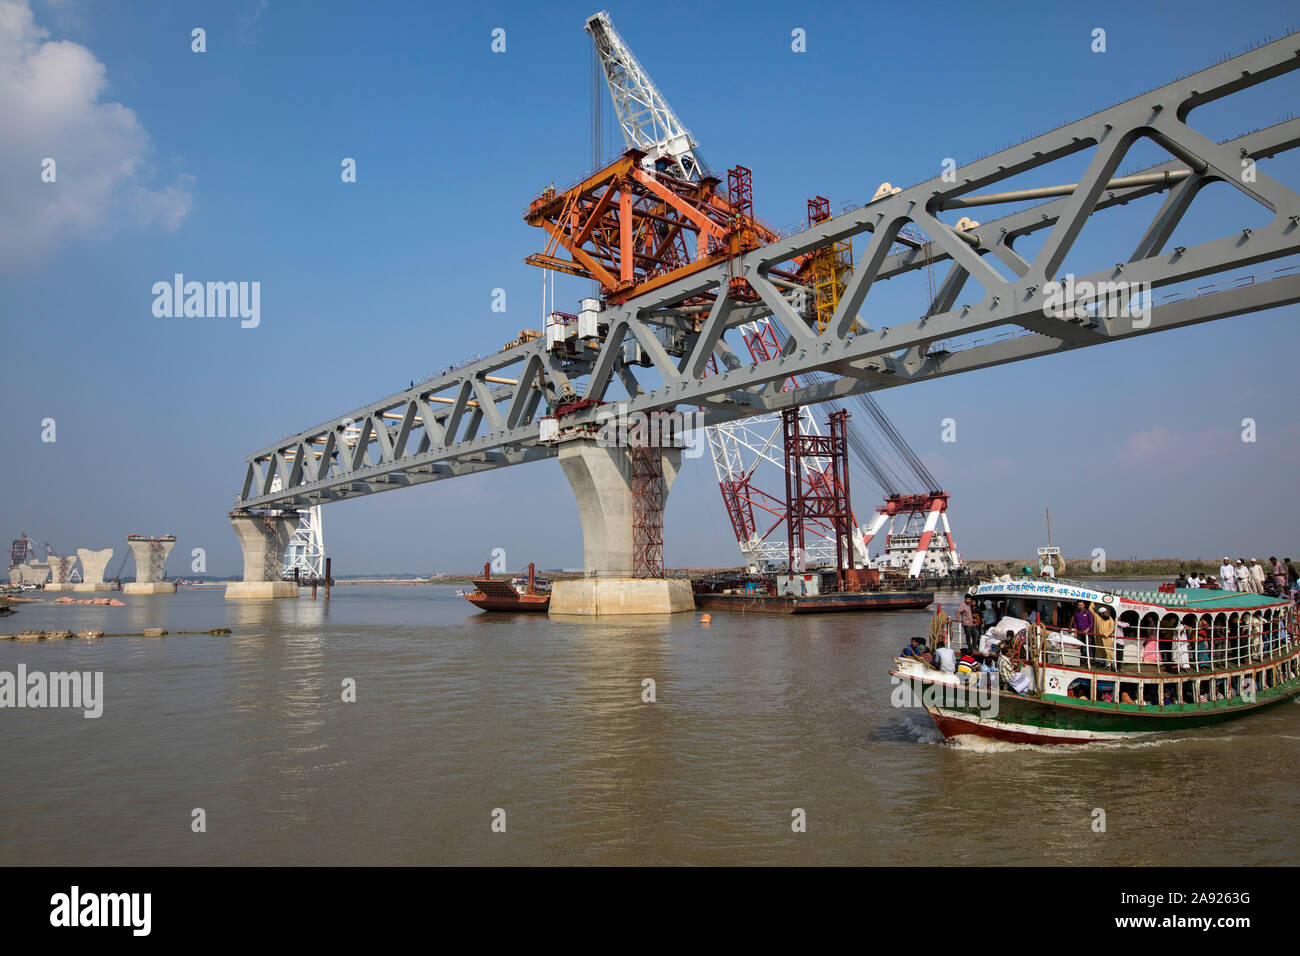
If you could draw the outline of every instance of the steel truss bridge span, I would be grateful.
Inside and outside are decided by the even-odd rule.
[[[1157,289],[1292,256],[1300,252],[1300,194],[1258,170],[1244,179],[1243,163],[1274,156],[1300,145],[1300,120],[1290,120],[1222,142],[1209,139],[1187,122],[1192,110],[1300,68],[1300,34],[1292,34],[959,168],[952,183],[939,177],[877,199],[736,257],[718,256],[711,264],[602,311],[600,333],[570,351],[551,348],[545,338],[525,341],[279,441],[248,456],[236,509],[292,509],[552,457],[557,446],[539,438],[541,416],[576,399],[603,402],[616,379],[627,392],[626,410],[647,413],[697,405],[712,424],[1192,325],[1300,301],[1300,270],[1274,269],[1250,284],[1152,306],[1142,321],[1074,307],[1058,318],[1048,307],[1051,284],[1089,218],[1146,196],[1164,194],[1158,210],[1135,246],[1110,250],[1114,265],[1074,279],[1076,283],[1141,283]],[[796,308],[799,291],[770,273],[797,257],[855,235],[865,247],[823,332]],[[1235,230],[1196,246],[1166,246],[1199,191],[1214,181],[1229,184],[1273,215],[1265,225]],[[870,293],[883,281],[932,264],[949,264],[923,319],[871,328]],[[1072,187],[997,193],[997,184],[1091,149],[1086,170]],[[781,355],[758,363],[739,358],[737,326],[767,317],[788,334]],[[962,230],[940,219],[942,214],[1049,196],[1027,209]],[[1154,141],[1173,157],[1134,176],[1115,176],[1129,149],[1142,140]],[[974,305],[954,306],[970,279],[986,293]],[[567,426],[594,423],[597,409],[589,404],[564,419]],[[1016,251],[1016,240],[1047,230],[1031,258]],[[929,238],[892,252],[908,226]],[[821,371],[820,380],[783,391],[783,382]],[[982,345],[935,347],[980,333]],[[1005,279],[988,257],[1011,273]]]

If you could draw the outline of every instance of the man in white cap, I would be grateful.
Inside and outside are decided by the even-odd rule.
[[[1250,570],[1251,574],[1252,592],[1262,594],[1265,577],[1265,572],[1258,558],[1253,560]]]
[[[1222,564],[1219,570],[1220,586],[1222,589],[1230,591],[1235,590],[1235,576],[1233,566],[1229,557],[1225,556]]]
[[[1238,591],[1248,594],[1251,590],[1251,578],[1250,571],[1243,559],[1238,558],[1234,572]]]

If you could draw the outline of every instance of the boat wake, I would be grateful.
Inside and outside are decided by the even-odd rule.
[[[936,745],[945,744],[945,739],[925,713],[909,713],[902,716],[902,720],[877,729],[871,736],[871,740],[878,741],[931,744]]]
[[[1050,745],[1001,741],[975,735],[960,735],[947,740],[947,745],[955,749],[977,753],[992,754],[1019,752],[1030,752],[1039,754],[1058,755],[1114,750],[1124,751],[1168,746],[1185,742],[1209,739],[1192,737],[1153,737],[1128,740],[1091,741],[1061,745]],[[1229,738],[1216,738],[1222,740]]]

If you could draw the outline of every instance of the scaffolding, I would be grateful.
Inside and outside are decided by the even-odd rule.
[[[792,573],[802,570],[799,558],[805,553],[807,525],[813,521],[829,525],[835,544],[835,567],[840,587],[846,587],[846,570],[854,566],[851,539],[854,528],[850,499],[846,432],[847,412],[841,410],[830,415],[827,435],[803,433],[800,427],[800,408],[790,408],[782,413],[786,459],[787,524],[789,568]],[[804,470],[804,458],[815,458],[822,464],[819,480],[806,482],[799,479]]]
[[[824,332],[829,325],[838,305],[853,265],[852,243],[850,238],[821,247],[810,254],[809,271],[813,293],[812,311],[815,317],[818,334]],[[830,201],[825,197],[819,196],[807,201],[808,225],[812,226],[831,217]]]
[[[630,449],[631,483],[634,507],[633,526],[634,565],[633,576],[637,578],[664,578],[663,527],[663,514],[665,493],[661,451],[657,447],[647,444],[634,446]]]

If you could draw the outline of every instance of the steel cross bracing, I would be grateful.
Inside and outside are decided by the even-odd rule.
[[[616,380],[628,391],[628,412],[653,412],[686,405],[704,408],[706,425],[1186,326],[1300,301],[1300,271],[1283,269],[1219,292],[1154,304],[1144,322],[1077,311],[1061,319],[1048,314],[1044,287],[1057,273],[1088,217],[1143,196],[1165,191],[1163,204],[1134,248],[1115,249],[1114,265],[1075,280],[1144,282],[1159,288],[1300,253],[1300,194],[1258,170],[1253,182],[1242,181],[1242,160],[1270,157],[1300,145],[1300,120],[1290,120],[1218,144],[1185,122],[1194,108],[1300,68],[1300,36],[1293,34],[959,168],[954,183],[936,177],[656,288],[601,313],[609,329],[572,354],[556,354],[542,338],[509,348],[265,447],[249,456],[236,508],[295,508],[551,457],[557,448],[539,440],[539,409],[574,395],[602,402]],[[766,275],[793,257],[857,234],[865,236],[864,248],[824,334],[818,335]],[[962,232],[940,220],[939,213],[990,203],[980,193],[1007,179],[1095,146],[1095,153],[1072,193]],[[1200,188],[1214,181],[1226,182],[1273,213],[1269,223],[1192,246],[1164,248]],[[936,261],[951,264],[924,319],[866,330],[854,327],[875,284]],[[784,354],[767,362],[742,362],[727,335],[738,325],[766,316],[774,318],[789,335]],[[1144,179],[1111,182],[1129,147],[1146,136],[1178,158],[1149,168]],[[1026,333],[963,348],[933,349],[934,344],[992,330]],[[894,240],[910,222],[931,238],[917,248],[890,255]],[[1045,229],[1048,235],[1030,260],[1015,252],[1016,239]],[[958,308],[953,305],[968,278],[983,285],[983,300]],[[826,372],[825,380],[782,391],[784,380],[814,371]],[[730,297],[739,278],[757,293],[759,304]],[[624,345],[635,342],[649,367],[624,362]],[[593,423],[598,410],[590,406],[566,419],[566,424]],[[990,253],[1015,274],[1006,280],[984,259]],[[682,304],[715,296],[703,311]]]

